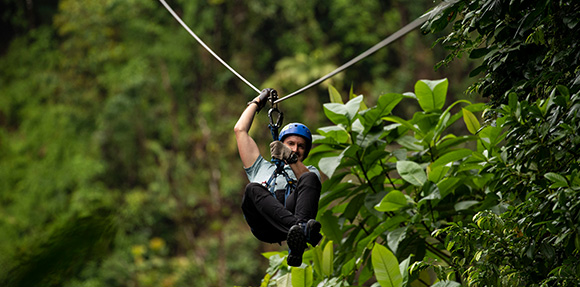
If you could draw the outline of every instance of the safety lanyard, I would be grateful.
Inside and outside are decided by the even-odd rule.
[[[288,197],[295,188],[295,180],[292,179],[284,169],[284,162],[278,159],[272,158],[271,161],[277,167],[266,184],[269,189],[270,193],[276,198],[276,180],[279,175],[283,175],[287,182],[286,186],[284,204],[286,207],[286,201]],[[279,140],[279,129],[281,128],[283,121],[283,113],[277,108],[277,104],[274,102],[278,99],[278,95],[275,90],[271,90],[268,98],[272,105],[272,106],[268,112],[269,124],[268,126],[271,132],[274,141]],[[274,114],[277,114],[277,118],[278,119],[274,120]]]

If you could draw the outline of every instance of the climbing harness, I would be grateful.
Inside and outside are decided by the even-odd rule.
[[[294,179],[290,177],[284,168],[285,164],[282,160],[273,158],[270,160],[275,164],[276,168],[266,183],[266,186],[269,190],[272,195],[276,198],[276,180],[279,175],[283,175],[287,182],[286,187],[284,198],[284,204],[286,207],[286,202],[288,197],[295,188],[296,183]],[[272,106],[268,112],[269,124],[268,126],[271,132],[273,140],[275,141],[279,140],[279,130],[282,126],[283,120],[283,114],[278,108],[275,102],[278,98],[277,91],[272,89],[268,98]],[[276,118],[273,114],[277,114]]]

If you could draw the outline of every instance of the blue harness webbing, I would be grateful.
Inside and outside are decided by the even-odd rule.
[[[275,164],[276,168],[273,173],[269,179],[266,183],[266,186],[269,190],[272,195],[276,198],[276,180],[279,175],[283,175],[287,182],[284,199],[284,205],[286,208],[286,202],[288,197],[295,188],[296,184],[295,180],[291,178],[288,174],[284,169],[285,163],[281,160],[273,158],[270,160]],[[281,127],[283,119],[283,113],[278,110],[276,106],[274,106],[268,111],[269,122],[268,126],[271,132],[274,141],[279,140],[278,137],[279,137],[278,130]],[[270,99],[273,103],[277,98],[277,93],[273,91]],[[274,122],[273,117],[273,113],[278,113],[278,118],[276,122]]]
[[[290,177],[287,172],[283,169],[284,163],[277,159],[272,159],[272,161],[277,167],[274,172],[266,183],[266,186],[269,190],[272,195],[276,198],[276,182],[277,178],[280,174],[284,176],[287,182],[286,187],[284,198],[284,206],[286,206],[287,199],[291,193],[295,188],[295,180]],[[280,173],[279,168],[281,171]],[[281,163],[281,165],[278,164]]]

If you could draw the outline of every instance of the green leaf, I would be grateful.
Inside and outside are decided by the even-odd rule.
[[[544,174],[544,177],[554,183],[554,184],[551,185],[552,188],[563,187],[567,187],[569,186],[568,182],[565,177],[559,174],[551,172]]]
[[[338,217],[334,216],[330,210],[328,210],[321,216],[319,216],[320,222],[322,226],[322,233],[331,240],[335,242],[341,242],[342,236],[343,234],[340,228],[338,221]]]
[[[276,284],[277,287],[292,287],[291,273],[287,273],[289,274],[286,274],[277,279]]]
[[[481,127],[479,122],[473,113],[463,108],[462,107],[463,117],[464,121],[469,132],[475,135],[480,128]]]
[[[460,283],[453,281],[443,280],[445,281],[440,281],[432,285],[432,287],[460,287],[461,285]]]
[[[387,236],[387,242],[389,247],[392,251],[396,253],[400,242],[406,237],[407,227],[401,227],[389,232]]]
[[[457,184],[460,183],[461,179],[456,177],[448,177],[444,178],[439,182],[437,184],[440,194],[440,198],[444,198],[451,193],[454,192],[454,189]]]
[[[472,200],[466,200],[468,201],[463,201],[456,203],[454,207],[456,211],[464,210],[468,209],[473,206],[480,203],[478,202],[480,201]]]
[[[394,93],[384,94],[385,95],[380,96],[376,106],[366,111],[362,114],[364,121],[365,130],[369,131],[368,130],[373,127],[376,122],[382,118],[388,116],[396,105],[403,99],[403,95]]]
[[[322,267],[322,274],[328,277],[332,275],[333,271],[334,256],[333,247],[333,241],[328,241],[324,248],[323,252]]]
[[[422,80],[418,81],[415,85],[415,93],[422,109],[427,112],[437,110],[441,110],[445,104],[446,96],[448,85],[448,80],[446,79],[432,81],[430,80]]]
[[[427,179],[427,175],[423,169],[420,165],[414,162],[408,161],[397,161],[396,166],[398,172],[404,180],[410,183],[415,186],[421,186],[425,183]]]
[[[342,216],[352,222],[353,222],[358,214],[360,209],[364,204],[365,199],[365,195],[364,193],[360,193],[350,200]]]
[[[438,167],[447,165],[449,163],[457,161],[462,159],[472,154],[472,150],[468,149],[458,149],[460,150],[455,150],[447,153],[440,157],[431,164],[431,168],[434,169]]]
[[[412,256],[410,256],[398,265],[401,273],[403,277],[403,281],[401,286],[408,286],[409,280],[410,275],[408,270],[409,268],[410,261]]]
[[[329,85],[328,89],[329,93],[330,102],[333,103],[343,104],[343,101],[341,96],[334,86],[330,85]]]
[[[319,164],[318,164],[321,171],[329,177],[329,178],[333,176],[334,173],[338,167],[341,163],[342,159],[344,156],[344,150],[340,155],[331,157],[327,157],[320,159]]]
[[[349,120],[347,116],[347,110],[345,106],[345,105],[337,103],[327,103],[323,105],[323,107],[325,114],[329,120],[338,125],[341,124],[346,126],[350,125]]]
[[[382,287],[400,287],[402,283],[403,279],[400,272],[399,268],[399,264],[396,258],[392,252],[385,247],[377,243],[376,243],[372,250],[372,265],[374,269],[376,278],[379,283]]]
[[[305,267],[307,268],[296,267],[292,267],[291,270],[291,279],[292,287],[311,287],[313,283],[313,274],[312,267],[310,266]]]
[[[476,49],[472,50],[469,56],[469,58],[474,59],[480,58],[488,54],[489,52],[489,48],[478,48],[480,49]]]
[[[350,122],[357,116],[358,112],[361,108],[361,104],[363,101],[363,96],[361,95],[349,100],[345,105],[346,110],[349,121]]]
[[[330,138],[334,140],[338,143],[349,143],[351,142],[349,132],[341,126],[329,126],[327,127],[323,127],[318,129],[319,134],[325,137]]]
[[[382,212],[395,211],[407,205],[407,200],[404,194],[400,191],[396,190],[393,190],[390,192],[385,196],[383,198],[380,203],[375,206],[375,209]]]
[[[411,136],[406,135],[399,138],[395,140],[396,142],[408,150],[413,151],[422,151],[423,147],[417,139]]]
[[[312,254],[313,266],[314,270],[317,275],[318,278],[322,278],[324,276],[322,267],[323,257],[323,253],[322,249],[323,249],[322,245],[318,245],[312,249]]]
[[[429,180],[435,183],[439,183],[445,176],[450,169],[450,167],[446,166],[438,166],[434,168],[431,166],[432,167],[428,167],[429,172],[428,173],[428,180]]]
[[[518,103],[518,99],[517,94],[512,92],[508,96],[509,102],[509,106],[512,113],[516,111]]]

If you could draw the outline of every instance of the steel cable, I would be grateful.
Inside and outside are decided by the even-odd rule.
[[[375,45],[356,57],[326,75],[296,91],[275,101],[274,104],[278,103],[299,94],[308,89],[339,73],[382,48],[388,45],[416,28],[426,22],[431,15],[437,14],[448,6],[458,1],[459,0],[451,0],[440,4],[430,11],[424,14]]]
[[[262,92],[258,89],[247,80],[238,73],[223,60],[215,53],[196,35],[183,21],[173,10],[164,0],[159,0],[172,15],[189,33],[194,39],[212,55],[235,75],[239,78],[250,87],[258,93]]]
[[[310,88],[339,73],[372,54],[400,38],[424,23],[428,20],[429,17],[440,12],[448,6],[457,2],[459,0],[449,0],[442,3],[427,13],[424,14],[375,45],[356,57],[324,76],[316,80],[294,92],[284,97],[278,99],[272,104],[276,104],[299,94]],[[250,87],[258,93],[262,92],[258,89],[238,73],[208,47],[183,21],[164,0],[159,0],[172,15],[189,33],[195,40],[228,69]]]

